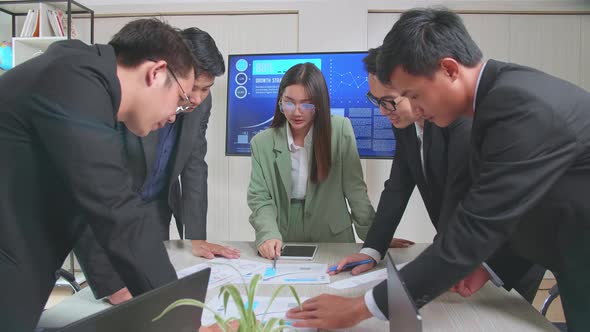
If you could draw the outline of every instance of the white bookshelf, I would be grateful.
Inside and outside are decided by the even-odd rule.
[[[62,24],[65,36],[59,36],[52,27],[51,20],[47,10],[62,11],[66,17],[71,18],[72,14],[81,15],[89,15],[91,25],[91,36],[93,34],[93,30],[94,12],[73,0],[53,1],[47,1],[39,0],[38,2],[20,1],[0,1],[0,10],[5,13],[17,18],[20,22],[13,26],[12,50],[13,56],[13,67],[22,63],[37,55],[42,54],[54,42],[68,39],[67,34],[67,30],[73,29],[65,23]],[[37,11],[39,24],[37,37],[20,37],[24,28],[23,26],[26,21],[27,14],[30,9]],[[67,10],[71,7],[71,12]],[[91,37],[91,44],[93,38]]]

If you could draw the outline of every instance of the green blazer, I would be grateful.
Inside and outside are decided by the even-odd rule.
[[[355,137],[350,121],[342,116],[331,116],[332,135],[331,150],[332,164],[328,178],[317,185],[308,180],[304,211],[304,221],[306,225],[313,225],[307,229],[311,242],[354,242],[352,227],[353,223],[360,238],[364,240],[367,232],[374,218],[375,212],[369,200],[357,149]],[[249,220],[255,230],[257,248],[268,239],[282,239],[279,224],[288,222],[290,207],[290,197],[292,189],[291,168],[291,159],[287,141],[286,125],[280,128],[270,128],[258,134],[251,140],[252,160],[251,178],[247,196],[248,205],[252,211]],[[351,210],[350,214],[347,205],[347,200]]]

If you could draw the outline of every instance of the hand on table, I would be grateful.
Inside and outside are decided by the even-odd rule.
[[[133,297],[127,288],[125,287],[107,297],[108,302],[113,305],[116,305],[127,301],[133,298]]]
[[[347,256],[338,262],[336,271],[329,271],[328,274],[333,275],[340,273],[345,265],[349,263],[361,261],[369,259],[371,260],[371,263],[356,266],[351,270],[352,275],[357,275],[373,268],[377,264],[370,256],[365,254],[358,253]]]
[[[191,240],[192,247],[192,251],[193,255],[210,259],[214,258],[215,256],[219,256],[231,259],[236,259],[240,257],[240,251],[237,249],[216,244],[208,242],[204,240]]]
[[[287,312],[287,318],[299,320],[293,322],[293,327],[305,328],[307,327],[327,329],[331,329],[346,328],[354,326],[366,319],[372,317],[364,301],[364,296],[353,298],[324,294],[309,299],[302,304],[301,308],[297,307],[292,309]]]
[[[281,255],[282,241],[277,239],[272,239],[265,241],[258,249],[258,250],[262,257],[269,259],[273,259]]]
[[[406,248],[410,246],[415,244],[415,242],[409,240],[403,239],[393,238],[390,243],[389,246],[391,248]]]
[[[474,294],[482,288],[485,284],[491,277],[488,271],[482,266],[480,266],[473,272],[450,289],[450,291],[455,292],[459,294],[464,297],[468,297]]]

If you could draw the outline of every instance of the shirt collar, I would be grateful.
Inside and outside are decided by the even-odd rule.
[[[475,113],[476,101],[477,95],[480,82],[485,68],[487,64],[487,60],[483,65],[479,73],[479,75],[477,81],[476,86],[473,103],[473,109]]]
[[[297,150],[303,148],[298,146],[294,143],[293,135],[288,122],[286,122],[287,132],[288,147],[290,152],[293,152]],[[313,133],[313,125],[312,125],[309,130],[304,139],[304,147],[307,148],[311,145],[312,141]]]

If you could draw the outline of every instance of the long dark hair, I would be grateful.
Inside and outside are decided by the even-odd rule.
[[[275,109],[274,119],[270,127],[275,128],[282,127],[286,122],[286,116],[280,111],[279,104],[285,90],[288,86],[299,84],[303,86],[316,109],[313,122],[313,144],[311,170],[310,177],[313,183],[318,183],[323,181],[328,177],[331,166],[331,136],[330,103],[329,94],[325,80],[320,70],[313,63],[303,63],[291,67],[285,74],[280,82]]]

